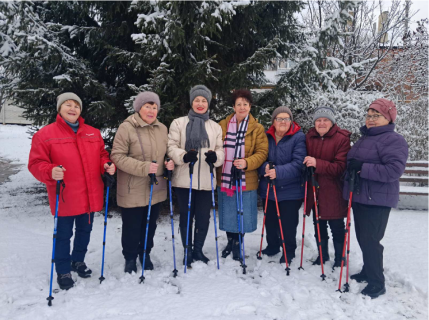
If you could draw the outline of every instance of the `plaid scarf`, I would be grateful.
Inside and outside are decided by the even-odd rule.
[[[224,164],[222,169],[221,184],[221,191],[227,193],[227,196],[233,196],[236,189],[235,185],[235,181],[233,176],[235,176],[234,171],[236,169],[233,165],[234,159],[240,158],[244,158],[245,154],[245,135],[248,129],[249,115],[240,123],[238,130],[237,129],[237,122],[236,115],[234,115],[229,122],[227,127],[227,131],[224,142],[225,159]],[[241,170],[242,190],[246,190],[245,176],[245,172]]]

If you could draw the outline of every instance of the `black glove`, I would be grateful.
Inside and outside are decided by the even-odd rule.
[[[211,150],[209,150],[209,151],[205,153],[206,158],[205,161],[209,164],[213,164],[217,161],[217,157],[216,152],[215,152]]]
[[[107,188],[108,187],[112,187],[115,181],[115,180],[114,176],[107,173],[106,172],[103,176],[103,181]]]
[[[363,163],[364,162],[359,161],[355,159],[351,159],[348,165],[348,170],[351,171],[355,171],[357,172],[361,171]]]
[[[189,163],[192,162],[194,163],[198,161],[198,156],[197,158],[198,152],[195,150],[190,150],[184,155],[183,159],[185,163]]]

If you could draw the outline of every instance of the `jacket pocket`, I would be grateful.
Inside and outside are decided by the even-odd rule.
[[[131,175],[129,175],[127,183],[128,193],[129,194],[130,194],[131,186],[131,180],[133,176]]]

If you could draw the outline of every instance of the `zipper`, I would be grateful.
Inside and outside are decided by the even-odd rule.
[[[200,177],[201,161],[201,148],[199,151],[199,159],[198,163],[199,161],[198,172],[198,190],[200,190]]]
[[[83,172],[84,170],[85,179],[85,183],[87,187],[87,196],[88,200],[89,212],[91,212],[91,206],[89,195],[89,190],[88,183],[86,177],[85,167],[83,163],[82,157],[79,146],[79,139],[76,132],[76,141],[79,152],[79,156],[81,160],[82,166]],[[83,140],[82,143],[84,143]]]

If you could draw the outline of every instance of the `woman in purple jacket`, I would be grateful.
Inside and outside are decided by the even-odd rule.
[[[351,278],[359,282],[367,282],[368,284],[361,293],[375,299],[386,292],[383,270],[383,247],[380,242],[384,235],[391,209],[397,207],[399,196],[399,179],[404,172],[408,155],[408,145],[404,138],[394,131],[397,112],[394,102],[384,99],[377,99],[369,106],[366,117],[366,125],[360,128],[362,136],[351,149],[347,156],[348,162],[348,172],[356,171],[358,184],[353,194],[353,210],[356,236],[363,255],[364,264],[360,273],[352,275]],[[348,182],[345,182],[343,193],[344,198],[348,200],[349,194]]]

